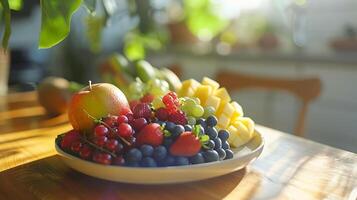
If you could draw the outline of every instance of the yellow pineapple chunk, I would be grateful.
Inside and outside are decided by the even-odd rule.
[[[217,112],[217,110],[220,104],[221,100],[221,99],[215,96],[209,96],[206,101],[205,106],[212,106]]]
[[[192,97],[195,92],[197,88],[197,87],[201,85],[200,83],[193,79],[189,79],[184,81],[183,80],[181,88],[178,93],[178,96],[181,97],[187,96]]]
[[[242,117],[238,119],[247,127],[247,128],[251,136],[253,136],[254,133],[255,123],[251,118],[247,117]]]
[[[222,99],[223,100],[227,101],[228,102],[232,101],[231,100],[231,98],[227,91],[224,87],[222,87],[215,91],[214,95]]]
[[[242,117],[244,114],[242,107],[237,102],[233,101],[232,103],[231,101],[231,105],[235,108],[234,116],[232,117]]]
[[[229,133],[228,143],[232,146],[230,147],[238,147],[240,144],[240,140],[237,136],[237,132],[238,130],[233,126],[229,126],[227,129],[227,130]]]
[[[201,103],[201,105],[205,105],[205,103],[207,99],[211,94],[212,92],[212,88],[209,86],[205,85],[201,85],[199,86],[198,86],[195,92],[194,96],[200,99]]]
[[[237,120],[232,124],[237,130],[237,137],[239,138],[241,146],[242,145],[246,143],[250,141],[249,140],[253,137],[253,133],[255,132],[250,132],[252,131],[242,122],[243,121]],[[252,130],[254,131],[254,129]]]
[[[229,117],[229,118],[233,118],[232,117],[235,112],[235,110],[234,106],[229,103],[226,103],[223,109],[222,114],[223,114]]]
[[[212,90],[213,91],[217,90],[219,87],[219,83],[218,83],[215,81],[207,77],[205,77],[203,78],[201,83],[204,85],[206,85],[211,86]]]
[[[223,129],[227,128],[229,126],[230,122],[230,117],[227,116],[223,114],[219,116],[218,119],[218,123],[217,123],[219,127],[221,127]]]
[[[223,99],[221,99],[221,102],[218,108],[217,110],[216,108],[216,116],[220,116],[222,114],[226,104],[230,103],[229,102]]]

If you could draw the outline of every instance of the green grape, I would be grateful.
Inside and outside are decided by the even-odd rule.
[[[195,97],[193,98],[192,98],[196,103],[196,104],[200,105],[201,103],[199,98]]]
[[[188,115],[190,115],[191,114],[190,109],[190,107],[186,104],[184,104],[180,106],[180,109]]]
[[[192,111],[191,111],[193,116],[197,118],[202,117],[203,113],[204,115],[204,110],[202,106],[198,105],[197,105],[193,107],[192,106]]]
[[[191,98],[187,98],[184,102],[184,105],[187,105],[188,107],[192,107],[197,105],[196,101]]]
[[[196,120],[195,117],[189,116],[187,118],[188,124],[193,126],[194,125],[196,124]]]
[[[147,92],[148,92],[154,95],[155,96],[161,96],[167,93],[169,89],[169,86],[167,82],[163,80],[156,79],[152,79],[148,81],[146,88]]]
[[[161,97],[155,97],[152,103],[152,105],[155,110],[162,107],[166,107],[165,106],[162,101]]]
[[[211,115],[214,115],[216,111],[214,107],[210,106],[208,106],[204,108],[204,113],[203,117],[206,118]]]

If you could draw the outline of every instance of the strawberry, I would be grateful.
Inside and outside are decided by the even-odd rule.
[[[145,103],[140,103],[136,105],[133,110],[134,118],[136,119],[140,118],[144,118],[148,119],[152,117],[152,112],[150,107],[149,104]]]
[[[190,131],[186,131],[181,134],[170,147],[170,153],[175,156],[193,156],[197,154],[200,150],[201,148],[201,144],[199,138]]]
[[[149,93],[148,93],[145,95],[140,99],[141,103],[150,103],[154,100],[155,96]]]
[[[168,116],[168,120],[177,124],[183,125],[187,124],[187,119],[184,113],[185,112],[183,112],[180,110],[176,111],[176,112],[171,114]]]
[[[146,144],[154,146],[158,146],[162,144],[163,142],[164,135],[160,125],[156,123],[152,123],[147,125],[143,128],[141,130],[137,135],[136,138],[136,144],[139,146]]]

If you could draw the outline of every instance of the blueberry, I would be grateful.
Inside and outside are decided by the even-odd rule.
[[[218,121],[216,117],[212,115],[208,117],[207,116],[206,122],[207,126],[213,127],[216,126]]]
[[[171,156],[168,156],[160,163],[164,166],[173,166],[175,163],[175,158]]]
[[[160,125],[161,127],[165,122],[159,120],[155,120],[155,121],[152,122],[155,123],[156,123]]]
[[[202,154],[200,153],[198,153],[194,156],[190,157],[189,161],[193,164],[199,164],[204,163],[204,158]]]
[[[167,149],[163,146],[157,146],[159,147],[155,147],[154,151],[153,156],[154,157],[156,161],[160,161],[164,159],[166,157],[167,153]]]
[[[176,125],[171,132],[173,137],[177,137],[178,136],[183,132],[185,131],[185,128],[181,125]]]
[[[196,120],[196,124],[199,125],[201,125],[204,129],[207,125],[205,119],[201,118],[200,118]]]
[[[205,133],[211,138],[209,139],[213,139],[217,138],[218,134],[216,129],[213,127],[208,127],[207,126],[206,131]]]
[[[185,132],[186,131],[192,131],[192,129],[191,125],[186,124],[187,125],[184,125]]]
[[[176,157],[175,161],[175,165],[181,166],[185,165],[189,165],[189,161],[188,158],[184,157]]]
[[[163,145],[168,148],[168,147],[172,144],[173,140],[172,138],[164,138]]]
[[[211,150],[214,149],[215,145],[215,142],[213,140],[209,140],[205,145],[205,147],[203,148]]]
[[[132,167],[140,167],[139,163],[135,162],[133,163],[126,163],[127,166]]]
[[[131,149],[127,152],[126,157],[126,161],[130,162],[128,163],[132,163],[139,162],[142,158],[142,154],[140,150],[136,148],[132,148],[134,149]]]
[[[222,141],[222,147],[224,150],[229,149],[230,149],[230,145],[229,145],[228,141],[224,141],[223,143]]]
[[[221,139],[217,137],[217,139],[216,137],[213,141],[215,142],[215,149],[223,148],[222,147],[222,143]]]
[[[171,132],[172,132],[172,131],[176,125],[172,122],[166,122],[165,125],[165,129]]]
[[[226,149],[225,152],[226,152],[226,156],[225,159],[232,159],[234,155],[233,151],[229,149]]]
[[[218,155],[217,151],[213,150],[208,150],[204,152],[203,155],[203,156],[205,160],[205,162],[211,162],[218,161],[219,159],[219,153]]]
[[[226,130],[223,129],[218,132],[218,136],[222,141],[226,141],[229,137],[229,132]]]
[[[226,157],[226,153],[224,149],[220,148],[216,150],[218,154],[220,159],[222,160]]]
[[[148,157],[152,156],[154,149],[151,145],[150,145],[145,144],[141,146],[140,149],[141,152],[143,157]]]
[[[154,159],[150,157],[146,157],[142,159],[140,163],[140,166],[145,167],[157,167],[157,165]]]

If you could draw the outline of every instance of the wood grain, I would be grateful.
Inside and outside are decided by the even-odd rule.
[[[181,184],[150,186],[118,183],[96,179],[77,172],[67,167],[55,153],[54,148],[54,137],[58,134],[70,129],[65,117],[48,118],[39,110],[31,115],[24,111],[26,120],[16,121],[22,117],[18,114],[15,120],[10,117],[3,117],[2,113],[12,111],[5,110],[0,112],[0,170],[0,199],[62,199],[102,199],[106,200],[115,199],[225,199],[337,199],[356,199],[357,183],[357,155],[353,153],[334,148],[290,135],[269,128],[258,126],[259,131],[263,133],[266,141],[266,146],[260,158],[245,169],[224,176],[203,181]],[[28,108],[17,107],[13,110]]]

